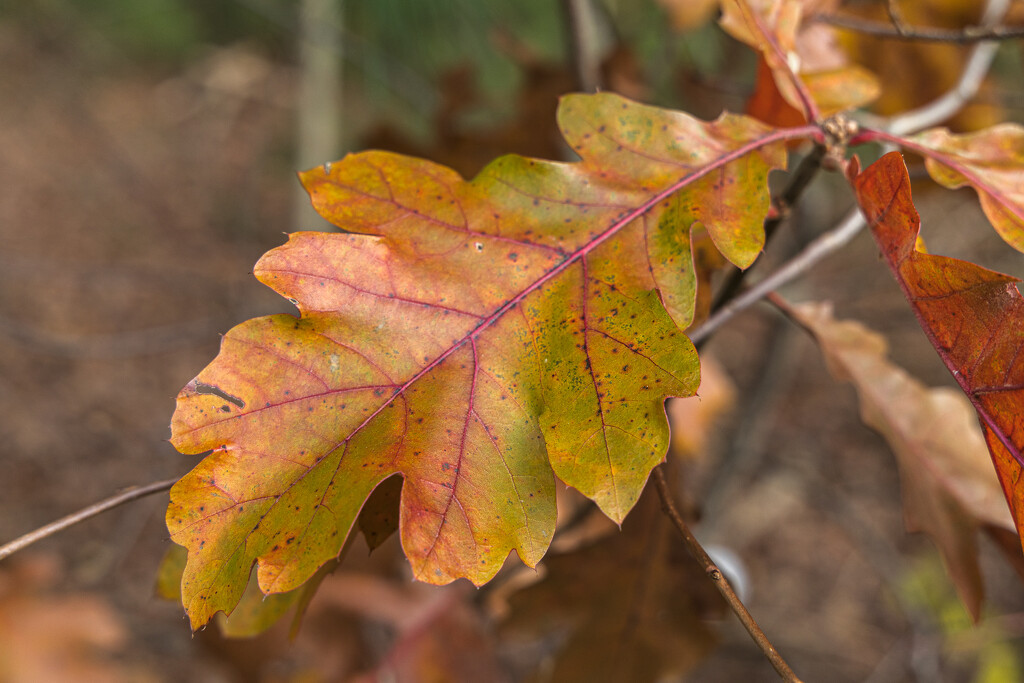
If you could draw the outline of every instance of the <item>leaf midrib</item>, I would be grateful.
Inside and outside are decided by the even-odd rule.
[[[355,436],[378,415],[420,379],[471,340],[479,338],[482,333],[530,295],[615,235],[628,224],[647,213],[658,204],[689,185],[730,163],[773,143],[800,138],[820,138],[821,130],[813,124],[799,127],[776,130],[721,156],[697,170],[672,183],[635,208],[618,217],[607,229],[572,252],[527,286],[518,294],[501,305],[489,316],[482,318],[478,324],[461,338],[453,343],[403,384],[394,383],[385,387],[391,389],[391,395],[360,423],[350,431],[336,446],[348,441]],[[258,412],[278,407],[287,402],[278,402],[197,427],[191,427],[188,432],[248,416]],[[355,388],[345,387],[318,393],[318,397],[349,391]],[[305,400],[311,396],[291,398],[287,403]]]
[[[616,234],[627,225],[648,212],[658,204],[692,183],[722,167],[772,143],[801,138],[818,138],[823,134],[815,124],[798,127],[776,130],[761,138],[743,145],[671,184],[638,206],[619,217],[604,231],[569,254],[544,274],[477,324],[473,329],[446,349],[403,384],[369,416],[346,436],[344,440],[350,439],[356,435],[379,414],[420,379],[471,340],[475,339],[528,296],[556,277]]]

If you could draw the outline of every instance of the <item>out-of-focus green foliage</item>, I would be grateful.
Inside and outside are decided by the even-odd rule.
[[[999,620],[985,619],[977,625],[972,624],[971,619],[953,590],[938,558],[932,555],[917,563],[906,575],[900,591],[904,600],[915,609],[919,610],[937,625],[942,642],[942,654],[950,666],[973,670],[973,683],[1013,683],[1024,679],[1024,668],[1011,636],[1000,624]]]

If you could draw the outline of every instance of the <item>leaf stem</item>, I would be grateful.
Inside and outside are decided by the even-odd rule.
[[[699,562],[722,596],[779,675],[782,680],[788,683],[801,683],[801,681],[775,648],[734,591],[726,578],[696,538],[679,512],[665,477],[662,467],[658,466],[653,472],[663,511],[668,516],[682,536],[691,555]]]
[[[177,482],[179,477],[130,488],[28,533],[0,547],[0,561],[20,550],[38,541],[123,504],[156,493],[168,490]]]

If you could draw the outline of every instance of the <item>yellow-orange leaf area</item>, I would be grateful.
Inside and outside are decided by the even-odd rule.
[[[935,181],[949,188],[958,188],[969,184],[977,193],[982,209],[1000,236],[1018,251],[1024,252],[1024,127],[1008,123],[994,126],[981,131],[962,135],[951,134],[947,129],[931,129],[904,141],[906,147],[926,156],[926,169]]]
[[[785,163],[784,140],[814,135],[813,128],[772,129],[744,116],[725,115],[711,123],[600,93],[565,97],[557,115],[566,140],[583,160],[561,164],[509,156],[496,160],[469,183],[439,164],[382,152],[358,153],[301,174],[318,212],[351,234],[297,233],[257,263],[256,277],[296,304],[302,316],[276,315],[244,322],[225,335],[219,356],[181,391],[172,424],[172,443],[185,454],[214,450],[173,488],[166,520],[174,541],[189,548],[181,596],[194,628],[238,603],[255,561],[260,589],[266,594],[293,590],[338,554],[368,496],[386,477],[402,476],[399,523],[401,542],[416,578],[439,585],[463,576],[478,585],[491,579],[513,549],[531,567],[544,556],[555,526],[555,476],[592,499],[610,518],[621,523],[668,447],[665,397],[692,395],[700,379],[696,351],[682,332],[692,318],[694,287],[688,230],[700,221],[729,260],[745,268],[759,254],[768,204],[767,174]]]

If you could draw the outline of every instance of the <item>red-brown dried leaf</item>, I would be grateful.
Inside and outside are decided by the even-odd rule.
[[[883,254],[930,341],[978,413],[1006,497],[1020,534],[1024,526],[1024,482],[1021,477],[1024,445],[1024,299],[1016,286],[1016,278],[956,259],[922,253],[916,246],[921,221],[911,199],[910,180],[901,156],[891,152],[851,180]]]

